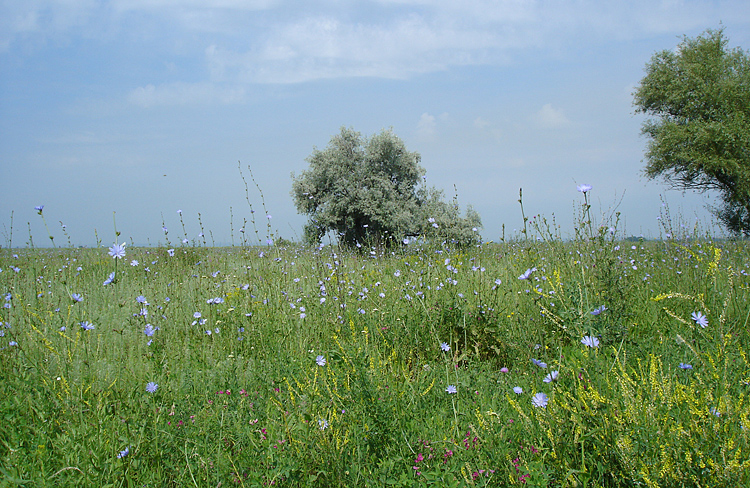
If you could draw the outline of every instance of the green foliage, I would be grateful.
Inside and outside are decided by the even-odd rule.
[[[661,176],[675,189],[716,190],[722,199],[723,207],[716,210],[717,215],[729,230],[737,234],[750,235],[750,59],[741,48],[729,49],[722,30],[708,30],[705,34],[694,39],[685,38],[676,50],[665,50],[657,53],[646,67],[646,74],[634,94],[637,111],[657,118],[644,123],[643,132],[650,139],[646,155],[647,163],[645,174],[650,178]]]
[[[420,154],[407,150],[403,141],[390,131],[384,131],[370,138],[365,138],[351,129],[342,128],[341,133],[333,137],[324,150],[315,149],[307,161],[311,167],[293,179],[292,195],[298,212],[308,215],[310,219],[304,229],[304,239],[307,244],[317,244],[328,231],[336,232],[341,242],[350,247],[365,245],[387,245],[400,244],[405,237],[424,235],[427,229],[442,229],[440,237],[463,245],[478,242],[478,235],[475,229],[481,227],[479,215],[470,208],[465,218],[459,215],[457,204],[449,205],[443,201],[443,193],[433,188],[417,187],[425,171],[420,165]]]

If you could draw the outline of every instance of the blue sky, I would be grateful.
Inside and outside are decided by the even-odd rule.
[[[444,189],[449,199],[457,192],[460,205],[472,204],[483,218],[485,240],[498,240],[504,223],[507,237],[522,225],[517,191],[523,187],[525,213],[553,219],[569,237],[582,196],[575,185],[590,184],[595,221],[615,209],[622,213],[620,228],[628,235],[659,236],[659,220],[665,200],[673,217],[682,216],[685,225],[713,229],[705,205],[713,202],[711,195],[668,191],[661,181],[648,181],[641,175],[646,140],[639,133],[644,117],[633,113],[632,94],[654,52],[675,48],[682,38],[723,26],[732,46],[750,47],[750,7],[745,0],[707,1],[506,0],[458,2],[454,0],[291,1],[275,0],[0,0],[0,171],[3,183],[0,211],[1,244],[7,245],[12,223],[13,246],[26,246],[30,227],[35,245],[47,245],[47,231],[33,207],[41,205],[56,243],[66,244],[60,222],[64,223],[74,246],[114,242],[113,214],[123,241],[153,245],[164,241],[163,222],[173,243],[184,238],[177,210],[181,210],[188,239],[200,233],[198,214],[209,243],[228,244],[251,215],[237,163],[250,167],[263,195],[274,233],[290,239],[301,235],[305,217],[297,214],[290,197],[291,173],[304,170],[313,147],[323,148],[343,125],[369,135],[391,127],[411,151],[420,151],[429,183]],[[266,221],[258,192],[250,182],[250,197],[264,242]]]

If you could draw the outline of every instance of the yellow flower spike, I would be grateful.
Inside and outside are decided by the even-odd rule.
[[[518,403],[518,402],[509,396],[505,396],[511,406],[522,418],[528,422],[530,422],[530,419],[523,410]]]
[[[32,324],[30,322],[30,326],[41,338],[42,342],[43,342],[45,347],[51,352],[57,356],[59,356],[59,354],[55,348],[52,345],[51,341],[49,341],[39,329]]]
[[[675,293],[669,292],[667,293],[662,293],[650,299],[657,302],[669,298],[682,298],[692,300],[696,299],[690,295],[686,295],[681,293]]]
[[[434,377],[433,379],[429,386],[422,392],[420,396],[424,396],[431,391],[435,384],[436,380]]]
[[[714,247],[713,246],[714,258],[711,263],[709,263],[707,274],[712,277],[717,271],[718,269],[718,264],[721,258],[722,252],[720,248]]]
[[[484,430],[486,423],[486,422],[484,417],[478,407],[477,408],[475,412],[475,418],[477,419],[479,427]]]

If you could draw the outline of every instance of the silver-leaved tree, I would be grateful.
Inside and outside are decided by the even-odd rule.
[[[478,242],[480,237],[481,220],[478,213],[469,206],[465,216],[461,216],[457,202],[445,203],[442,191],[423,185],[425,171],[420,164],[421,158],[417,152],[409,152],[402,140],[389,129],[367,139],[352,129],[342,128],[340,133],[334,136],[324,150],[315,149],[307,159],[310,167],[298,176],[292,174],[293,184],[291,192],[297,211],[310,217],[304,232],[305,241],[310,245],[318,244],[327,232],[334,231],[342,244],[350,246],[393,246],[411,238],[440,239],[454,245],[463,246]]]

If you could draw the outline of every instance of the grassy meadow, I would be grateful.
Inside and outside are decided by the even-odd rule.
[[[562,240],[531,218],[528,232],[510,241],[462,249],[414,242],[397,250],[367,249],[352,253],[329,245],[315,250],[289,246],[202,247],[0,248],[0,486],[203,487],[321,486],[729,487],[750,485],[750,335],[748,331],[750,253],[745,242],[676,236],[656,241],[622,240],[613,232],[581,226],[574,239]]]

